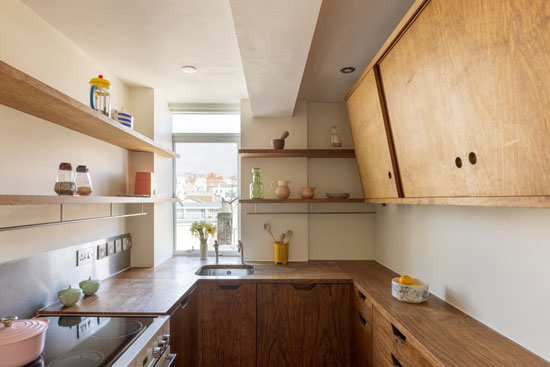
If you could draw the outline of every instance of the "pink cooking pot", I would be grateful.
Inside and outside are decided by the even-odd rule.
[[[9,317],[0,319],[1,324],[0,331],[0,367],[18,367],[23,366],[33,361],[39,357],[43,350],[45,342],[46,332],[48,325],[48,319],[42,318],[36,318],[28,320],[19,320],[15,317]]]

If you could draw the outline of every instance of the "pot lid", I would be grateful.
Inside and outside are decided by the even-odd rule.
[[[34,318],[36,319],[24,320],[12,320],[10,326],[5,326],[5,324],[0,324],[0,346],[6,345],[19,342],[28,339],[44,332],[47,330],[49,320],[45,318]]]

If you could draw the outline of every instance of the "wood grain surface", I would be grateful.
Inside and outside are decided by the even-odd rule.
[[[311,158],[355,158],[355,151],[352,149],[283,149],[278,150],[270,149],[240,149],[239,154],[241,158],[296,158],[300,157]]]
[[[200,292],[200,284],[197,284],[179,304],[176,310],[170,316],[170,327],[171,353],[176,353],[177,356],[173,367],[200,367],[200,357],[201,353],[200,344],[201,315]]]
[[[131,129],[124,127],[116,121],[106,116],[84,104],[74,99],[9,65],[0,60],[0,103],[23,112],[95,138],[117,146],[131,150],[157,153],[161,156],[176,159],[179,155],[155,142],[151,139]]]
[[[393,148],[389,144],[388,134],[383,110],[384,106],[379,90],[375,70],[371,70],[365,77],[347,101],[347,106],[362,186],[364,198],[375,198],[398,197],[398,186],[392,158]]]
[[[219,284],[202,284],[201,289],[202,326],[201,351],[202,367],[217,367],[221,366],[236,367],[256,367],[256,285],[250,284],[230,285],[225,288]]]
[[[292,367],[296,366],[311,367],[334,367],[350,365],[350,314],[351,310],[350,303],[341,300],[349,300],[351,296],[351,285],[335,284],[312,284],[308,286],[287,284],[259,284],[257,288],[258,296],[258,334],[257,349],[258,366],[271,367]]]
[[[550,81],[550,23],[548,19],[548,1],[507,0],[497,1],[476,0],[458,1],[431,0],[380,63],[380,68],[402,181],[405,197],[496,196],[529,196],[550,194],[550,162],[547,158],[550,153],[550,118],[547,112],[550,108],[550,97],[546,91]],[[459,157],[463,166],[459,169],[454,162]],[[475,163],[469,163],[472,153],[476,156]]]
[[[460,367],[469,366],[550,366],[548,362],[435,296],[431,294],[427,302],[420,304],[409,304],[398,301],[391,296],[391,279],[398,274],[373,261],[311,261],[303,263],[290,263],[284,266],[263,262],[254,263],[256,270],[254,275],[247,277],[222,277],[200,278],[193,274],[200,266],[209,262],[187,257],[175,257],[154,268],[132,268],[104,281],[97,295],[83,298],[76,306],[64,307],[59,303],[46,307],[38,314],[88,314],[92,313],[104,315],[159,315],[172,313],[188,293],[198,282],[202,285],[222,282],[226,284],[274,284],[354,283],[356,287],[404,333],[411,335],[436,360],[443,365]]]

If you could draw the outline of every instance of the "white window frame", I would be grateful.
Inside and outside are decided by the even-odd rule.
[[[177,143],[236,143],[239,150],[240,148],[240,134],[236,133],[172,133],[174,152]],[[239,105],[228,104],[220,105],[199,105],[177,104],[170,104],[169,107],[172,114],[240,114],[240,110]],[[189,250],[181,251],[176,251],[177,239],[177,221],[176,216],[177,202],[173,210],[173,234],[174,240],[173,247],[175,256],[200,256],[200,252],[198,249],[194,251]],[[237,173],[238,195],[240,198],[241,178],[241,163],[239,158],[237,161]],[[241,213],[239,204],[237,203],[232,207],[236,207],[238,211],[237,216],[238,224],[238,237],[241,238]],[[176,174],[176,158],[173,161],[173,192],[176,192],[177,175]],[[233,251],[219,250],[220,256],[239,256],[237,250]],[[207,256],[215,256],[214,251],[209,251]]]

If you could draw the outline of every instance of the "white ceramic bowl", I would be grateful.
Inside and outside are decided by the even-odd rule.
[[[413,303],[419,303],[423,302],[427,300],[429,295],[429,285],[416,278],[412,278],[416,285],[407,285],[399,283],[399,277],[397,277],[392,279],[392,295],[397,299],[404,302]]]

